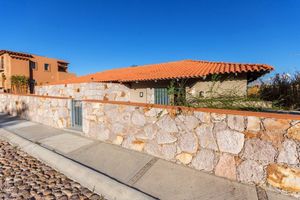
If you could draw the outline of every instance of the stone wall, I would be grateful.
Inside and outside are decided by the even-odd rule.
[[[40,123],[57,128],[65,128],[70,127],[70,100],[69,98],[49,97],[45,97],[29,95],[24,96],[8,94],[0,94],[0,112],[7,113],[14,116],[20,116],[21,118],[33,121]]]
[[[126,86],[122,84],[112,83],[89,83],[66,84],[55,85],[35,86],[35,95],[51,96],[70,97],[77,99],[96,99],[100,100],[123,101],[130,101],[130,89]]]
[[[229,179],[249,184],[254,184],[270,188],[283,193],[300,197],[300,116],[290,115],[210,109],[197,109],[169,106],[163,106],[147,104],[110,101],[90,100],[83,100],[83,135],[102,141],[145,153],[199,170]],[[0,112],[5,112],[14,115],[18,115],[23,118],[58,128],[70,127],[70,98],[45,96],[0,94]]]
[[[214,174],[218,176],[248,184],[256,184],[264,187],[268,187],[283,193],[288,193],[297,196],[300,191],[300,165],[299,161],[300,147],[300,117],[288,115],[221,110],[177,108],[169,106],[167,107],[139,104],[94,101],[88,100],[83,102],[83,134],[89,137],[152,155],[199,170]]]

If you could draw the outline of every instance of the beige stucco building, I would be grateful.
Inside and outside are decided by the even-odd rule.
[[[30,90],[33,91],[34,86],[47,84],[58,81],[63,80],[70,78],[75,77],[75,73],[68,73],[68,62],[62,60],[40,56],[32,54],[23,53],[4,50],[0,50],[0,90],[8,91],[8,92],[12,89],[11,82],[11,76],[16,75],[23,75],[29,78],[30,82]]]

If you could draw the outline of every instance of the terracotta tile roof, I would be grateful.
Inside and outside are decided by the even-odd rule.
[[[46,58],[53,59],[57,60],[58,63],[63,64],[69,64],[69,62],[64,60],[54,58],[50,58],[45,56],[42,56],[34,54],[25,53],[12,51],[6,50],[0,50],[0,55],[7,53],[13,57],[22,57],[26,58],[30,59],[28,58],[33,58],[37,56]]]
[[[245,64],[237,63],[215,62],[204,61],[188,60],[183,60],[181,61],[171,62],[132,67],[122,68],[109,70],[88,75],[74,78],[54,83],[52,84],[84,83],[82,82],[127,82],[138,81],[157,80],[161,80],[181,78],[195,78],[202,77],[214,74],[244,73],[257,72],[260,76],[273,70],[273,67],[265,64]]]
[[[6,50],[0,50],[0,55],[7,53],[11,55],[12,55],[18,56],[31,58],[34,57],[30,54],[25,53],[17,52]]]

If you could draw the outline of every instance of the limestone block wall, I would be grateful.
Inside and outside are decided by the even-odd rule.
[[[222,177],[244,183],[258,185],[272,189],[282,193],[300,197],[300,116],[290,115],[209,109],[198,109],[138,103],[92,100],[83,100],[83,135],[102,141],[145,153],[173,162]],[[18,115],[23,118],[58,128],[70,127],[70,98],[32,95],[24,95],[0,94],[0,111],[14,115]]]
[[[71,97],[75,99],[96,99],[100,100],[123,101],[130,101],[130,89],[126,86],[122,84],[112,83],[100,83],[93,82],[89,83],[66,84],[55,85],[35,86],[35,94],[37,95],[50,96]]]
[[[88,100],[83,102],[83,134],[89,137],[152,155],[199,170],[214,174],[218,176],[248,184],[255,184],[272,189],[299,197],[300,191],[300,116],[285,115],[222,110],[200,109],[192,109],[169,106],[165,107],[154,105],[96,101]]]
[[[65,128],[70,127],[70,120],[71,112],[70,114],[71,99],[67,98],[53,97],[48,97],[29,95],[25,95],[27,96],[21,95],[5,94],[1,93],[0,96],[0,112],[9,114],[15,116],[19,116],[22,118],[40,123],[57,128]]]

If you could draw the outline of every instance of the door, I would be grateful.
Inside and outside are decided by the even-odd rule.
[[[72,100],[72,128],[80,130],[82,130],[82,101],[80,100]]]

